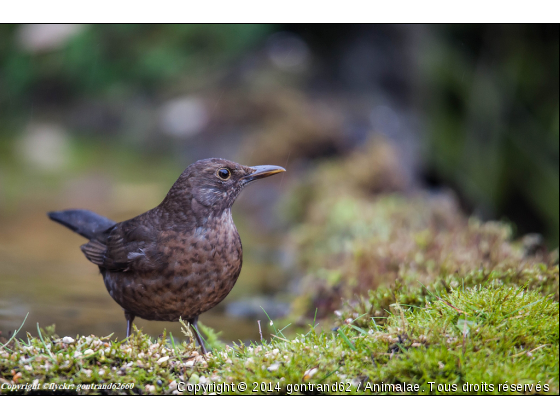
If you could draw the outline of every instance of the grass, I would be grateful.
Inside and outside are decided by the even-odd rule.
[[[344,319],[335,331],[321,331],[313,324],[305,334],[297,334],[290,339],[272,325],[276,337],[258,343],[224,346],[207,326],[203,328],[213,352],[205,357],[196,352],[191,331],[185,325],[183,341],[165,334],[155,340],[138,331],[127,341],[115,341],[108,337],[59,338],[50,327],[39,331],[38,338],[29,334],[26,340],[14,339],[0,351],[0,380],[2,394],[202,394],[207,393],[252,394],[559,394],[559,307],[552,295],[545,295],[524,285],[503,284],[493,281],[473,285],[467,281],[459,287],[427,292],[424,286],[402,288],[394,291],[394,301],[382,323],[368,315]],[[414,295],[430,297],[413,306],[400,303]],[[371,305],[385,305],[382,294],[369,297]],[[134,384],[133,388],[109,389],[117,384]],[[238,389],[241,382],[247,385],[246,391]],[[28,389],[34,384],[41,389]]]

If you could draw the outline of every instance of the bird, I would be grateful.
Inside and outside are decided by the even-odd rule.
[[[185,169],[159,205],[136,217],[118,223],[89,210],[72,209],[47,213],[50,219],[63,225],[90,241],[80,247],[89,261],[98,266],[106,288],[112,298],[123,308],[127,326],[126,336],[131,336],[133,323],[136,316],[147,320],[168,321],[186,320],[193,328],[196,339],[203,353],[208,353],[198,330],[198,316],[211,309],[223,300],[233,288],[240,274],[242,265],[242,243],[232,217],[231,208],[241,191],[251,182],[286,171],[283,167],[268,165],[249,167],[219,157],[195,161]]]

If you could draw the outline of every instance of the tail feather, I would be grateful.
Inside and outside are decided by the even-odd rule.
[[[59,223],[65,226],[88,239],[90,239],[96,234],[108,229],[117,223],[113,221],[88,210],[73,209],[71,210],[67,210],[55,212],[49,212],[48,215],[50,219]]]

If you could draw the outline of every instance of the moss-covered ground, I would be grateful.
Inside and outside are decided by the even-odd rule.
[[[191,341],[192,336],[187,326],[182,340],[164,335],[155,340],[137,331],[128,341],[112,341],[110,337],[59,337],[47,328],[24,340],[14,339],[0,351],[0,381],[3,394],[213,394],[559,394],[559,309],[554,297],[512,282],[509,275],[492,272],[485,276],[486,280],[475,285],[457,277],[451,287],[432,291],[420,285],[396,288],[382,288],[369,296],[368,305],[384,312],[381,316],[362,315],[343,320],[336,330],[321,331],[319,326],[310,325],[307,333],[288,338],[278,329],[271,340],[247,345],[222,346],[209,329],[205,329],[214,352],[205,356],[199,355]],[[557,269],[549,275],[558,277]],[[547,273],[532,273],[538,277]]]

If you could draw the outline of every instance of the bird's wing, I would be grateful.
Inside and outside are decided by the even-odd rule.
[[[157,257],[156,248],[157,237],[154,235],[155,230],[147,228],[142,222],[142,220],[133,219],[118,224],[93,238],[86,244],[80,247],[88,259],[95,264],[110,271],[126,271],[133,270],[139,266],[152,265]]]

